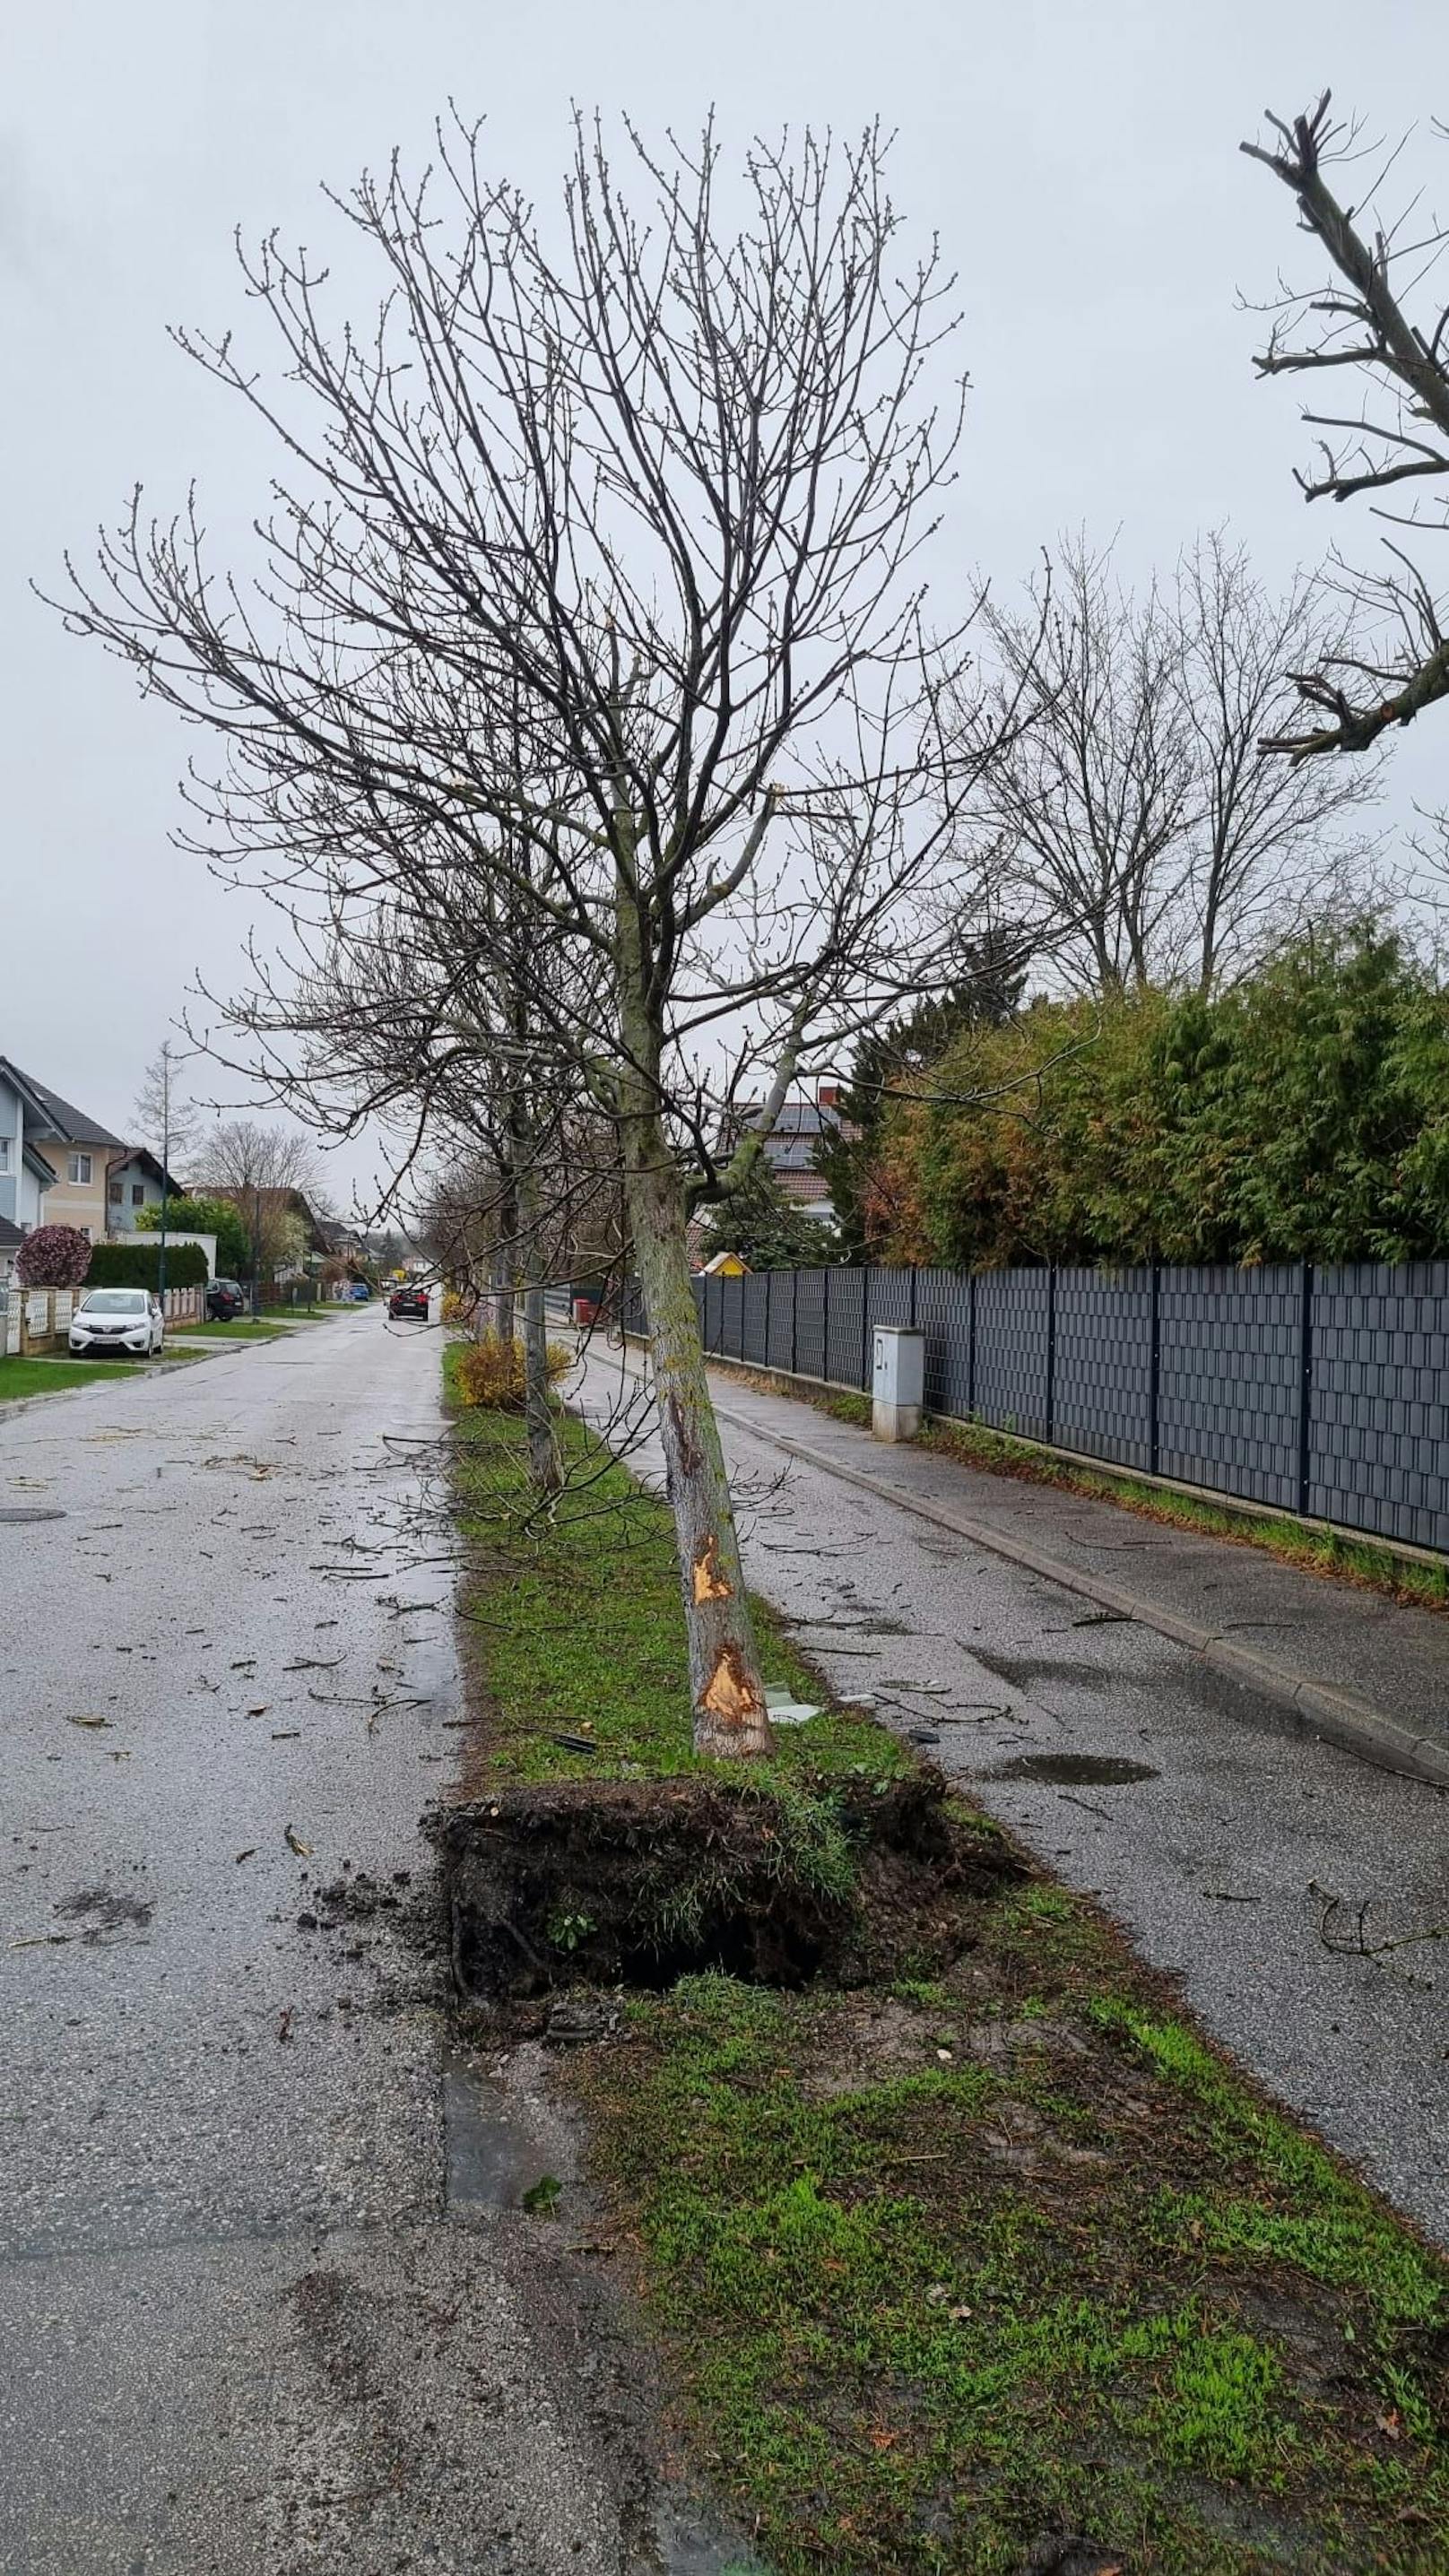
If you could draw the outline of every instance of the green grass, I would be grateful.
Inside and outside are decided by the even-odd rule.
[[[143,1359],[117,1356],[98,1362],[38,1355],[33,1357],[7,1357],[0,1360],[0,1403],[23,1397],[56,1393],[96,1381],[142,1371],[150,1364]]]
[[[482,1580],[465,1590],[463,1614],[475,1621],[486,1664],[493,1770],[514,1779],[596,1776],[664,1777],[719,1768],[694,1757],[681,1599],[668,1514],[568,1416],[560,1417],[560,1435],[575,1479],[550,1517],[527,1527],[524,1434],[518,1416],[465,1408],[456,1416],[455,1487],[462,1524],[481,1550]],[[778,1760],[751,1777],[790,1784],[801,1774],[861,1769],[889,1777],[907,1767],[904,1750],[871,1720],[828,1706],[817,1720],[778,1732]],[[766,1681],[816,1705],[823,1688],[762,1604],[755,1603],[757,1641]],[[554,1732],[587,1733],[599,1751],[587,1756],[555,1743]],[[461,1343],[445,1349],[445,1373],[450,1388]]]
[[[589,2119],[593,2181],[661,2338],[688,2445],[777,2576],[1015,2576],[1042,2533],[1071,2530],[1112,2545],[1135,2576],[1426,2576],[1449,2564],[1449,2277],[1439,2259],[1199,2037],[1092,1906],[1036,1875],[981,1896],[969,1945],[945,1971],[899,1963],[888,1986],[786,1994],[707,1974],[628,2002],[618,2038],[570,2053],[565,2072]],[[478,1648],[485,1780],[692,1772],[681,1602],[667,1517],[570,1422],[561,1427],[577,1484],[549,1519],[527,1525],[517,1419],[458,1413],[455,1490],[472,1557],[463,1600]],[[837,1885],[852,1856],[831,1844],[817,1774],[897,1771],[905,1751],[862,1714],[830,1709],[782,1741],[763,1783],[800,1805],[790,1859]],[[763,1609],[760,1639],[768,1676],[811,1698],[819,1689]],[[579,1929],[564,1895],[555,1927],[561,1955]],[[598,1753],[570,1753],[552,1734],[589,1731]],[[563,2185],[556,2216],[578,2216]]]
[[[1307,2191],[1241,2132],[1228,2144],[1174,2118],[1176,2079],[1145,2065],[1124,2089],[1108,2055],[1001,2068],[957,2061],[962,2013],[981,2009],[976,1995],[952,1997],[953,2063],[935,2063],[940,1999],[920,2017],[917,2070],[844,2081],[862,2052],[860,2003],[836,1996],[775,1995],[706,1976],[632,2007],[628,2038],[578,2069],[602,2173],[680,2377],[694,2440],[781,2576],[847,2568],[877,2576],[1009,2575],[1043,2529],[1076,2529],[1120,2549],[1131,2569],[1187,2576],[1267,2576],[1268,2569],[1426,2571],[1449,2562],[1449,2465],[1441,2400],[1419,2374],[1401,2290],[1416,2268],[1433,2304],[1412,2319],[1420,2341],[1448,2317],[1443,2271],[1327,2159]],[[1203,2234],[1162,2232],[1160,2175],[1175,2165],[1192,2174],[1198,2206],[1225,2211],[1256,2198],[1268,2218],[1344,2226],[1397,2247],[1387,2282],[1332,2283],[1282,2245],[1265,2261]],[[1059,2147],[1033,2169],[1002,2168],[999,2143],[1028,2118]],[[1052,1998],[1060,2027],[1090,2029],[1089,1997],[1069,1990]],[[1247,2097],[1213,2060],[1221,2108],[1238,2118]]]
[[[266,1320],[253,1321],[248,1318],[229,1321],[209,1320],[193,1323],[173,1323],[167,1327],[170,1333],[191,1338],[234,1340],[271,1340],[279,1337],[285,1330],[283,1323]]]

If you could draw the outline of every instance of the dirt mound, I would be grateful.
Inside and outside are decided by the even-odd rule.
[[[653,1782],[561,1782],[514,1788],[432,1815],[425,1827],[442,1851],[452,1913],[454,1970],[460,1990],[473,2001],[495,2002],[580,1983],[664,1988],[685,1974],[713,1967],[755,1984],[853,1986],[901,1967],[924,1976],[971,1944],[974,1913],[1023,1866],[990,1832],[950,1807],[940,1775],[923,1768],[896,1780],[818,1779],[770,1790],[689,1778]]]

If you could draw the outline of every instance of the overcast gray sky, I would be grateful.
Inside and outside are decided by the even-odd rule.
[[[1289,477],[1304,448],[1291,387],[1258,387],[1249,365],[1258,327],[1234,302],[1304,268],[1286,195],[1236,152],[1266,104],[1293,113],[1326,85],[1388,136],[1422,120],[1406,161],[1449,199],[1449,149],[1427,127],[1449,111],[1449,13],[1439,0],[1219,0],[1189,9],[1170,0],[892,0],[555,0],[533,8],[487,0],[152,0],[52,0],[44,11],[9,8],[0,42],[0,320],[8,381],[3,420],[0,1050],[123,1130],[139,1076],[197,970],[225,987],[248,925],[247,902],[168,847],[185,738],[98,649],[70,641],[29,594],[141,478],[161,506],[197,479],[220,552],[243,564],[268,457],[240,407],[170,349],[166,323],[243,319],[231,233],[273,225],[320,248],[338,235],[316,192],[399,146],[419,159],[447,95],[489,119],[492,159],[545,204],[558,195],[571,99],[688,130],[714,101],[727,146],[787,120],[856,128],[875,114],[898,131],[894,191],[911,223],[938,230],[960,277],[973,396],[942,576],[978,563],[1009,585],[1063,526],[1119,538],[1125,570],[1167,566],[1196,528],[1226,520],[1275,579],[1339,539],[1372,553],[1369,526],[1303,509]],[[1428,720],[1395,751],[1393,808],[1449,801],[1449,719]],[[359,1151],[333,1163],[337,1195],[368,1179],[372,1157]]]

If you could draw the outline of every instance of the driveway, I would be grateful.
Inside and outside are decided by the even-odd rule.
[[[17,2576],[289,2576],[295,2569],[498,2571],[505,2576],[642,2566],[607,2369],[575,2370],[583,2341],[609,2338],[535,2221],[497,2215],[456,2185],[458,2136],[477,2164],[479,2092],[468,2068],[448,2070],[434,1948],[400,1930],[429,1880],[418,1812],[453,1771],[457,1706],[447,1529],[427,1509],[438,1434],[438,1335],[368,1310],[162,1375],[47,1399],[0,1421],[0,1758],[4,1932],[0,1969],[0,2568]]]

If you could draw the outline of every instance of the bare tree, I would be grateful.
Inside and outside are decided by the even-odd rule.
[[[1024,697],[1033,719],[984,770],[974,809],[978,829],[999,846],[998,878],[1038,951],[1071,986],[1105,995],[1153,981],[1192,980],[1205,990],[1242,959],[1270,926],[1279,933],[1305,905],[1321,904],[1353,868],[1368,845],[1338,836],[1340,818],[1373,794],[1374,773],[1298,775],[1263,757],[1258,738],[1293,697],[1285,667],[1322,644],[1331,630],[1319,587],[1302,577],[1275,600],[1254,577],[1244,552],[1213,531],[1181,556],[1172,588],[1135,595],[1115,578],[1110,549],[1095,553],[1081,537],[1066,541],[1048,576],[1032,586],[1025,610],[992,606],[986,617],[997,658],[992,706]]]
[[[1025,609],[990,606],[985,614],[997,661],[993,691],[977,721],[994,722],[1011,701],[1024,697],[1032,717],[1003,758],[981,766],[982,786],[974,808],[981,827],[1001,848],[1003,870],[1037,947],[1049,944],[1067,980],[1099,992],[1118,991],[1149,979],[1160,930],[1175,908],[1185,867],[1183,846],[1192,793],[1191,744],[1176,680],[1179,655],[1171,616],[1155,588],[1138,602],[1114,579],[1110,551],[1095,553],[1081,537],[1063,543],[1059,560],[1030,591]],[[972,759],[979,748],[967,730]]]
[[[1200,538],[1178,563],[1174,603],[1183,709],[1191,746],[1193,778],[1188,855],[1173,964],[1205,991],[1274,939],[1364,890],[1364,869],[1377,841],[1353,820],[1377,793],[1381,763],[1376,757],[1347,770],[1329,766],[1295,767],[1265,756],[1262,740],[1283,722],[1295,690],[1289,673],[1338,650],[1341,619],[1333,615],[1322,582],[1300,574],[1279,596],[1268,592],[1253,573],[1245,552],[1215,530]]]
[[[644,220],[609,166],[600,131],[579,125],[556,253],[516,189],[484,175],[476,127],[441,130],[437,169],[414,186],[396,163],[334,203],[366,240],[389,284],[375,330],[330,326],[324,273],[271,238],[242,262],[250,294],[281,335],[285,380],[276,388],[229,340],[182,336],[183,348],[271,424],[289,461],[250,592],[213,574],[196,508],[159,524],[134,504],[66,603],[70,622],[133,660],[146,688],[225,737],[222,774],[193,784],[193,844],[262,881],[298,917],[348,935],[396,897],[479,940],[510,920],[524,956],[567,954],[583,1017],[550,1041],[618,1139],[650,1343],[686,1611],[696,1743],[709,1753],[763,1752],[771,1740],[690,1282],[685,1229],[693,1203],[720,1190],[718,1096],[758,1065],[760,1116],[732,1158],[747,1166],[800,1067],[934,971],[922,948],[923,897],[990,740],[947,775],[938,707],[964,671],[962,632],[927,638],[919,555],[950,473],[962,392],[939,414],[925,388],[954,322],[935,251],[897,275],[899,228],[874,131],[853,147],[753,145],[742,176],[738,227],[722,215],[717,138],[665,163],[628,135]],[[528,755],[501,763],[493,735],[462,736],[457,713],[507,694]]]
[[[1424,291],[1449,236],[1436,221],[1421,219],[1417,195],[1396,221],[1380,221],[1375,200],[1399,153],[1369,154],[1356,124],[1334,123],[1326,90],[1313,109],[1289,122],[1268,114],[1276,141],[1239,146],[1292,191],[1302,228],[1327,256],[1329,278],[1276,298],[1268,346],[1255,360],[1260,376],[1348,371],[1347,407],[1305,410],[1303,420],[1320,433],[1318,466],[1295,477],[1308,502],[1409,491],[1407,510],[1374,505],[1374,516],[1408,530],[1443,534],[1449,522],[1449,304]],[[1343,647],[1292,673],[1302,705],[1321,717],[1306,730],[1275,730],[1265,747],[1298,763],[1329,751],[1365,752],[1392,726],[1409,724],[1426,707],[1449,696],[1449,643],[1433,584],[1403,545],[1388,540],[1388,573],[1348,583],[1360,606],[1379,616],[1379,646]],[[1324,177],[1326,166],[1371,159],[1368,186],[1355,206],[1341,206]]]
[[[305,1196],[315,1213],[321,1213],[320,1165],[311,1140],[302,1132],[243,1118],[218,1120],[191,1161],[191,1184],[198,1190],[232,1200],[251,1238],[256,1279],[294,1257],[299,1248],[293,1194]]]
[[[203,1121],[200,1106],[187,1094],[179,1079],[180,1066],[191,1050],[178,1050],[166,1039],[146,1067],[132,1106],[137,1135],[156,1152],[166,1166],[188,1163]]]

